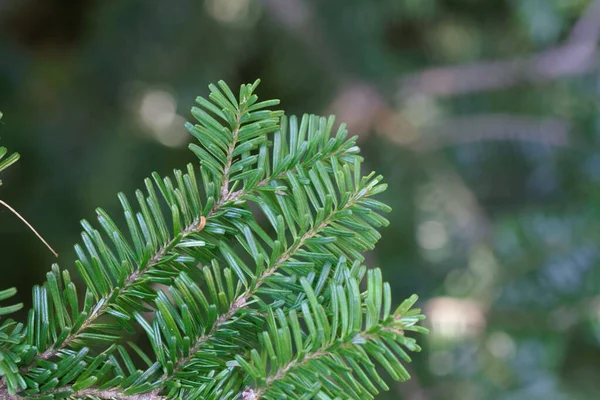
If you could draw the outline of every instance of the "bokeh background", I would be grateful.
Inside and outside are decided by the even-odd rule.
[[[0,129],[2,144],[22,154],[23,160],[5,175],[0,197],[20,210],[59,251],[61,266],[71,268],[81,218],[93,219],[97,205],[118,214],[117,191],[131,194],[154,169],[162,175],[193,160],[183,126],[196,95],[206,94],[208,83],[224,78],[232,87],[259,77],[264,81],[257,92],[264,98],[279,98],[288,113],[337,114],[359,138],[369,167],[385,175],[390,189],[380,197],[393,206],[391,223],[368,263],[382,267],[397,300],[418,292],[432,331],[410,368],[412,381],[396,385],[380,399],[431,400],[527,399],[600,399],[600,77],[597,43],[600,36],[600,3],[586,0],[83,0],[0,0],[0,110],[5,114]],[[13,215],[0,209],[0,287],[18,286],[20,300],[29,306],[31,285],[42,282],[53,257]]]

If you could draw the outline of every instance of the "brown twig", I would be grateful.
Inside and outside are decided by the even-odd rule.
[[[7,209],[10,211],[20,219],[38,238],[54,255],[55,257],[59,257],[57,253],[48,243],[36,230],[30,223],[13,208],[5,202],[1,200],[0,201],[0,205],[2,205]]]
[[[104,390],[89,388],[73,392],[70,396],[76,398],[89,398],[91,397],[106,400],[165,400],[166,397],[159,395],[159,391],[155,390],[151,392],[138,394],[127,395],[123,391],[115,390]],[[23,397],[17,396],[9,397],[9,400],[20,400],[41,398],[48,395],[44,394],[44,395]],[[52,393],[58,393],[66,391],[70,389],[70,387],[63,387],[52,390]]]

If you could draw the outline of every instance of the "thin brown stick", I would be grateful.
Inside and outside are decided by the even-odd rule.
[[[20,219],[38,238],[54,255],[56,257],[58,257],[58,254],[48,243],[36,230],[28,221],[13,208],[5,202],[1,200],[0,201],[0,205],[2,205],[10,211]]]
[[[148,393],[128,395],[124,393],[124,390],[103,390],[90,388],[72,392],[69,398],[82,398],[80,399],[94,398],[108,400],[165,400],[166,397],[159,395],[158,389]],[[7,397],[0,397],[0,399],[13,400],[38,399],[48,395],[46,394],[24,396],[18,395],[7,395]],[[71,389],[71,386],[64,386],[51,391],[48,393],[60,393]]]

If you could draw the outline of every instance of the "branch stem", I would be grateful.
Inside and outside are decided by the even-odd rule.
[[[166,397],[159,395],[159,391],[155,390],[151,392],[139,394],[128,395],[118,390],[102,390],[91,388],[76,391],[70,394],[70,397],[81,398],[89,398],[91,397],[106,400],[111,400],[115,399],[122,400],[166,400]],[[48,393],[44,393],[46,394],[23,397],[16,395],[7,397],[7,400],[13,400],[40,399],[48,395]],[[60,387],[49,392],[53,394],[61,393],[70,390],[70,386]]]

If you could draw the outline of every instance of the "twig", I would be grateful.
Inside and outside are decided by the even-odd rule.
[[[47,242],[35,229],[29,222],[14,209],[4,201],[0,200],[0,205],[2,205],[10,211],[20,219],[40,240],[54,255],[56,257],[58,257],[58,254]]]
[[[127,395],[121,390],[103,390],[90,388],[72,392],[68,398],[94,398],[106,400],[165,400],[166,397],[159,395],[159,391],[155,390],[151,392],[138,394]],[[43,395],[35,395],[26,397],[18,396],[20,395],[9,396],[7,400],[15,400],[36,399],[45,397],[47,394]],[[54,389],[51,393],[59,393],[67,391],[72,388],[69,386]]]

